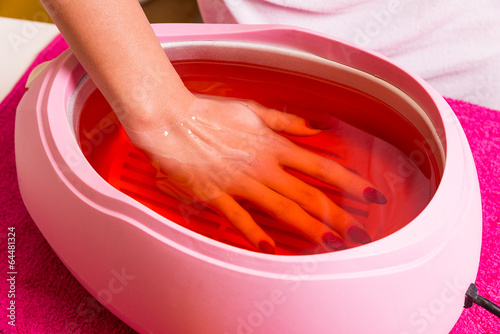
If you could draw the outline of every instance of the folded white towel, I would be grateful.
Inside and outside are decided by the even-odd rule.
[[[444,96],[465,100],[495,109],[500,109],[500,1],[496,0],[318,0],[311,1],[294,0],[197,0],[205,22],[283,24],[300,26],[322,32],[346,40],[388,56],[402,66],[416,73],[431,84]]]

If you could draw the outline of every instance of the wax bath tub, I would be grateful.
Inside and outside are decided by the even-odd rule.
[[[299,176],[318,187],[364,223],[374,242],[324,254],[295,232],[284,228],[249,203],[243,205],[277,242],[277,255],[256,253],[229,225],[208,209],[177,203],[155,187],[155,172],[138,150],[128,143],[114,114],[70,51],[65,52],[37,74],[19,106],[16,121],[16,155],[20,188],[27,208],[49,244],[84,287],[117,316],[141,333],[443,333],[448,333],[460,315],[468,285],[475,280],[479,260],[481,233],[481,209],[478,182],[472,155],[460,125],[446,101],[424,82],[383,57],[329,37],[293,27],[228,25],[154,25],[155,33],[189,89],[195,92],[254,99],[263,104],[311,119],[333,121],[333,128],[314,138],[289,138],[297,144],[345,164],[380,187],[389,198],[386,206],[363,205],[343,196],[337,191]],[[153,72],[143,85],[155,84]],[[367,154],[369,145],[378,148]]]

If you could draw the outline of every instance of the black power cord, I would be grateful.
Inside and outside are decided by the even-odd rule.
[[[500,318],[500,307],[495,304],[487,299],[483,297],[478,294],[478,290],[474,283],[471,283],[466,293],[465,297],[464,308],[470,308],[475,304],[485,309]]]

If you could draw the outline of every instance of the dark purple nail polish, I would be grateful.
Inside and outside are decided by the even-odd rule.
[[[368,233],[363,229],[357,226],[352,226],[348,228],[347,233],[351,239],[355,242],[362,244],[366,244],[372,241],[372,240]]]
[[[386,198],[381,192],[376,189],[371,187],[366,187],[363,192],[363,196],[370,202],[378,204],[384,204],[388,203]]]
[[[322,240],[326,246],[330,249],[335,250],[340,250],[347,249],[347,246],[343,240],[332,233],[331,232],[327,232],[322,236]]]
[[[315,129],[322,130],[327,130],[332,128],[332,124],[329,122],[318,120],[310,120],[309,123],[310,126]]]
[[[275,249],[268,241],[264,240],[263,240],[259,242],[259,249],[263,252],[269,254],[275,254]]]

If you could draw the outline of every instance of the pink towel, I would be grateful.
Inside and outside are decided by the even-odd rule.
[[[54,58],[68,47],[60,35],[42,51],[0,106],[0,196],[2,206],[0,210],[0,250],[0,277],[0,307],[1,311],[0,326],[0,333],[46,334],[53,333],[61,334],[106,333],[136,333],[101,305],[78,283],[49,246],[24,207],[18,188],[14,152],[14,129],[16,108],[25,90],[25,84],[29,73],[37,64]],[[11,271],[7,265],[8,256],[7,247],[8,227],[15,227],[15,284],[15,298],[9,298],[10,285],[6,278],[12,277],[6,273]],[[15,301],[15,327],[9,324],[10,320],[8,308],[11,300]]]
[[[2,315],[0,319],[0,333],[56,333],[60,334],[81,333],[136,333],[100,305],[76,280],[65,267],[46,242],[25,208],[19,193],[16,176],[14,152],[14,124],[16,107],[23,94],[28,73],[36,64],[53,58],[68,47],[60,35],[42,52],[4,101],[0,105],[0,174],[0,196],[2,205],[0,223],[1,246],[0,257],[0,307]],[[484,224],[482,253],[478,277],[476,283],[482,295],[500,304],[500,281],[499,277],[500,231],[499,221],[500,209],[500,157],[500,112],[455,100],[447,100],[460,119],[473,151],[479,175],[483,202]],[[465,311],[450,334],[477,334],[496,333],[500,327],[500,320],[475,306]],[[8,256],[7,247],[8,227],[15,227],[16,248],[15,253],[15,298],[8,298],[10,271],[7,262]],[[9,325],[9,302],[15,300],[15,327]]]

